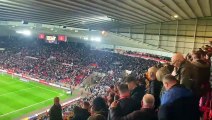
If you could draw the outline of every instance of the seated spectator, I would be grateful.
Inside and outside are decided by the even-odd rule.
[[[187,88],[192,90],[193,81],[198,77],[196,77],[197,73],[195,67],[189,62],[185,59],[181,53],[177,53],[173,55],[171,60],[172,64],[174,67],[174,72],[173,70],[172,75],[174,75],[176,77],[180,84],[184,85]]]
[[[155,111],[154,110],[154,105],[155,101],[154,96],[150,94],[145,94],[147,95],[144,95],[142,102],[141,100],[142,107],[141,109],[133,112],[129,114],[124,116],[120,116],[119,112],[118,114],[118,109],[117,107],[119,103],[117,102],[119,101],[115,101],[112,103],[110,108],[111,120],[157,120],[157,115]]]
[[[148,69],[148,73],[150,82],[149,90],[148,93],[153,95],[155,99],[155,109],[157,109],[159,107],[160,103],[160,94],[162,86],[162,82],[161,82],[156,79],[156,75],[157,69],[156,67],[152,67]]]
[[[63,120],[62,115],[62,108],[60,104],[60,100],[59,97],[55,97],[54,100],[54,105],[51,107],[49,112],[50,120]]]
[[[183,86],[179,84],[178,84],[177,80],[174,76],[170,75],[166,75],[163,80],[163,84],[166,90],[165,95],[164,93],[161,99],[161,105],[159,109],[159,113],[158,114],[159,120],[198,120],[199,118],[199,114],[198,107],[195,102],[194,99],[194,97],[191,91]]]
[[[136,79],[136,78],[131,75],[129,75],[126,79],[127,84],[130,91],[131,91],[130,95],[133,100],[137,102],[136,103],[138,107],[142,107],[140,105],[140,101],[141,101],[145,93],[145,87],[143,86],[138,86]]]
[[[91,111],[92,111],[92,115],[87,119],[89,120],[106,120],[108,115],[108,108],[104,99],[100,97],[96,97],[93,101],[93,105]]]

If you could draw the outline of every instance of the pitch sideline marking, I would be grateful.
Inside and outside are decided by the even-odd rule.
[[[35,85],[28,83],[29,85],[43,89],[48,91],[60,94],[62,93],[58,92],[45,88]]]
[[[29,106],[18,109],[4,114],[2,115],[0,115],[0,117],[2,117],[10,114],[15,113],[19,111],[23,110],[27,108],[29,108],[38,104],[40,104],[47,101],[52,100],[54,99],[52,98],[45,100],[34,104],[30,105]],[[58,96],[61,97],[63,95]]]
[[[31,87],[23,89],[10,92],[2,94],[0,94],[0,96],[3,96],[8,94],[15,93],[20,91],[24,91],[29,89],[36,88],[35,86],[33,87]]]
[[[26,107],[21,108],[10,112],[6,113],[2,115],[0,115],[0,117],[2,117],[10,114],[15,113],[19,111],[23,110],[27,108],[29,108],[38,104],[40,104],[47,101],[54,99],[52,98],[46,100],[33,104]],[[33,87],[33,88],[37,87],[48,91],[60,94],[59,97],[65,95],[60,93],[61,92],[55,92],[57,91],[50,90],[46,88],[43,88],[39,86],[33,85],[29,83],[28,84],[35,87]],[[21,82],[23,81],[18,81]],[[22,90],[23,90],[23,89],[22,88]],[[14,91],[14,93],[15,93],[15,92]],[[7,94],[7,93],[6,92],[6,94]],[[1,96],[1,95],[0,94],[0,96]]]
[[[62,93],[54,91],[53,90],[49,90],[49,89],[38,86],[28,83],[30,85],[35,87],[32,87],[28,88],[15,91],[6,93],[4,94],[0,94],[0,96],[2,96],[8,94],[15,93],[21,91],[23,91],[34,88],[39,88],[52,92],[60,94]]]

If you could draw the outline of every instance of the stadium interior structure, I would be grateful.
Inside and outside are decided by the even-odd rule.
[[[36,104],[36,101],[41,102],[47,100],[53,100],[53,95],[64,96],[66,92],[72,92],[72,86],[76,87],[76,92],[72,96],[66,96],[62,97],[63,113],[64,119],[71,119],[74,107],[84,100],[91,102],[97,96],[107,96],[109,87],[122,83],[126,74],[134,74],[137,79],[146,79],[145,74],[150,67],[156,65],[159,70],[160,63],[164,63],[170,62],[174,53],[181,53],[185,56],[189,53],[196,51],[203,50],[206,57],[211,56],[212,30],[212,0],[122,0],[118,1],[114,0],[15,0],[0,0],[0,83],[2,83],[2,90],[0,86],[0,94],[3,104],[9,97],[4,95],[12,94],[19,89],[18,86],[3,88],[3,86],[7,86],[5,79],[12,80],[11,84],[17,82],[17,77],[26,83],[20,83],[20,89],[31,88],[26,84],[37,84],[36,81],[46,85],[55,86],[50,90],[58,92],[58,94],[53,94],[45,98],[33,100],[34,102],[29,101],[24,105],[20,101],[14,102],[21,105],[12,109],[14,104],[4,105],[9,109],[0,108],[0,119],[27,119],[31,120],[38,119],[48,119],[50,115],[48,111],[52,102],[45,103],[48,105],[41,105],[32,109],[24,109],[28,106]],[[212,105],[211,94],[209,102],[209,108],[204,106],[207,110],[202,110],[202,119],[207,120],[212,120]],[[40,88],[47,89],[46,86],[39,85],[35,88]],[[50,94],[47,90],[45,94]],[[34,82],[28,83],[28,80]],[[117,120],[112,117],[111,120]],[[58,39],[62,36],[62,40]],[[38,95],[34,97],[42,97]],[[26,99],[34,99],[30,97]],[[207,115],[207,119],[203,118]],[[46,45],[46,42],[50,43]]]

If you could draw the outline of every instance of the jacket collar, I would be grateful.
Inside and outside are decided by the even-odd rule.
[[[120,95],[120,98],[118,99],[130,98],[130,94],[128,93],[127,93]]]

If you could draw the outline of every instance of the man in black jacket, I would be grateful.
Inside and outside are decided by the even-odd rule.
[[[121,117],[122,116],[126,115],[136,110],[140,109],[132,98],[130,98],[130,92],[127,85],[126,84],[122,84],[118,86],[118,91],[120,96],[119,100],[116,100],[119,102],[117,106],[117,112],[120,112],[118,113]],[[110,112],[108,118],[110,118],[110,119],[107,120],[111,120],[110,114]]]
[[[139,110],[133,112],[127,115],[123,116],[121,116],[119,115],[117,105],[118,105],[118,101],[115,101],[112,103],[110,108],[111,120],[157,120],[157,114],[154,110],[154,96],[150,94],[145,94],[147,95],[144,95],[142,102],[142,108]]]
[[[196,81],[194,81],[193,88],[194,92],[198,98],[199,98],[207,93],[210,89],[210,82],[209,84],[210,76],[210,65],[208,63],[201,59],[201,54],[198,50],[197,52],[193,52],[192,55],[192,59],[193,59],[191,63],[197,68],[197,73],[198,73]]]
[[[145,93],[145,87],[143,86],[139,86],[137,81],[135,77],[131,75],[129,75],[125,80],[127,83],[128,87],[131,92],[130,93],[131,99],[132,97],[133,101],[134,99],[139,109],[141,107],[140,102],[142,99]]]
[[[123,116],[128,114],[136,110],[140,109],[135,103],[135,102],[130,96],[130,92],[127,85],[126,84],[122,84],[118,86],[118,89],[120,97],[118,101],[119,101],[118,107],[120,110],[120,115],[121,115]]]
[[[74,108],[74,118],[73,116],[72,120],[87,120],[88,119],[90,115],[89,110],[90,104],[88,102],[84,101],[83,104],[82,108],[81,108],[77,106]]]
[[[54,100],[54,105],[51,107],[49,112],[50,120],[63,120],[62,115],[62,108],[60,104],[60,100],[59,97],[55,97]]]

